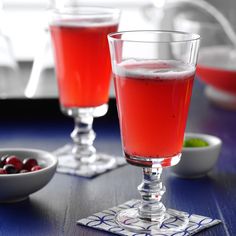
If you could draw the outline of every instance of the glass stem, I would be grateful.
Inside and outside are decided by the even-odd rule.
[[[165,187],[162,182],[161,179],[162,168],[159,164],[158,167],[147,168],[143,168],[143,179],[142,183],[138,186],[138,189],[141,195],[142,199],[141,203],[138,209],[139,214],[139,218],[143,219],[144,220],[162,222],[165,216],[165,213],[166,209],[164,205],[161,201],[162,196],[165,192]]]
[[[96,159],[96,150],[94,146],[93,145],[96,135],[92,127],[94,116],[90,113],[86,113],[88,114],[79,114],[78,113],[76,117],[74,117],[75,125],[74,129],[71,134],[71,137],[74,143],[73,147],[72,152],[76,159],[84,163],[91,163],[95,161]]]

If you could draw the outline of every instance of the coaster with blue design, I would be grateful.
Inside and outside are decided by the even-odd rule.
[[[118,235],[135,236],[184,236],[189,236],[195,234],[204,229],[208,228],[212,226],[220,223],[221,221],[216,219],[212,219],[208,217],[193,214],[189,214],[189,223],[185,228],[180,231],[172,231],[167,233],[159,232],[155,229],[151,230],[151,233],[147,234],[143,233],[133,233],[121,228],[115,221],[115,217],[117,213],[121,210],[126,209],[137,207],[139,200],[133,199],[123,204],[95,214],[86,218],[77,221],[78,224],[96,229],[110,232]],[[175,221],[165,222],[160,228],[168,228],[168,224],[174,224],[178,225],[178,217]],[[154,222],[150,222],[148,226],[147,225],[148,229],[152,229],[152,226],[154,226]]]
[[[106,172],[124,165],[127,164],[125,158],[123,157],[113,156],[102,153],[97,153],[98,158],[99,159],[89,165],[78,165],[78,163],[73,157],[71,153],[72,146],[69,144],[66,145],[54,151],[53,154],[58,157],[58,163],[57,172],[67,174],[90,178],[97,176]]]

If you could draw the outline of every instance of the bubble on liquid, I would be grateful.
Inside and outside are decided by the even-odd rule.
[[[95,20],[97,19],[88,19],[84,20],[78,19],[74,18],[76,19],[62,20],[54,20],[51,24],[51,25],[65,27],[87,27],[85,28],[92,27],[103,27],[107,26],[107,27],[116,25],[117,24],[118,24],[117,20],[111,19]]]
[[[138,61],[133,59],[129,59],[115,66],[115,74],[119,75],[120,76],[146,78],[154,79],[159,77],[163,79],[173,78],[178,77],[178,79],[188,77],[194,74],[195,70],[195,67],[178,61],[172,60],[146,60]]]

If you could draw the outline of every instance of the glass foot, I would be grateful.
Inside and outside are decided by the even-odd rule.
[[[75,159],[71,151],[73,146],[68,144],[61,148],[55,151],[54,153],[58,158],[58,166],[57,171],[63,173],[71,174],[81,176],[88,177],[92,177],[110,170],[122,165],[126,164],[126,163],[123,157],[117,157],[102,153],[96,153],[95,160],[91,163],[85,163],[78,161],[80,160]]]
[[[116,216],[116,221],[122,228],[132,232],[139,233],[145,233],[149,234],[171,232],[169,231],[174,231],[176,232],[182,230],[188,225],[189,221],[189,214],[185,212],[169,209],[166,211],[162,221],[161,222],[155,221],[151,221],[143,220],[139,218],[138,209],[136,208],[130,208],[132,209],[121,210]]]

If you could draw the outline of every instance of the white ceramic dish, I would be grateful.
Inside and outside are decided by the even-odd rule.
[[[0,202],[15,202],[23,200],[27,198],[31,194],[39,190],[45,186],[49,182],[53,176],[56,170],[57,164],[57,159],[53,155],[48,152],[40,150],[34,149],[24,149],[16,148],[18,149],[8,148],[4,149],[0,149],[0,157],[6,154],[11,155],[16,155],[22,160],[25,158],[33,158],[37,160],[39,164],[44,168],[37,171],[25,173],[11,174],[4,174],[0,175]]]
[[[223,108],[236,110],[236,62],[235,64],[236,58],[236,51],[230,46],[210,46],[212,47],[207,47],[200,50],[198,62],[198,66],[196,71],[197,77],[201,80],[207,85],[205,90],[205,94],[209,100]]]
[[[171,167],[174,174],[180,177],[187,178],[197,178],[205,176],[215,165],[218,159],[222,144],[222,142],[218,137],[210,135],[205,134],[193,133],[186,133],[185,135],[185,139],[190,138],[199,138],[204,140],[208,142],[209,146],[203,147],[184,147],[182,151],[182,154],[180,162],[175,166]]]

